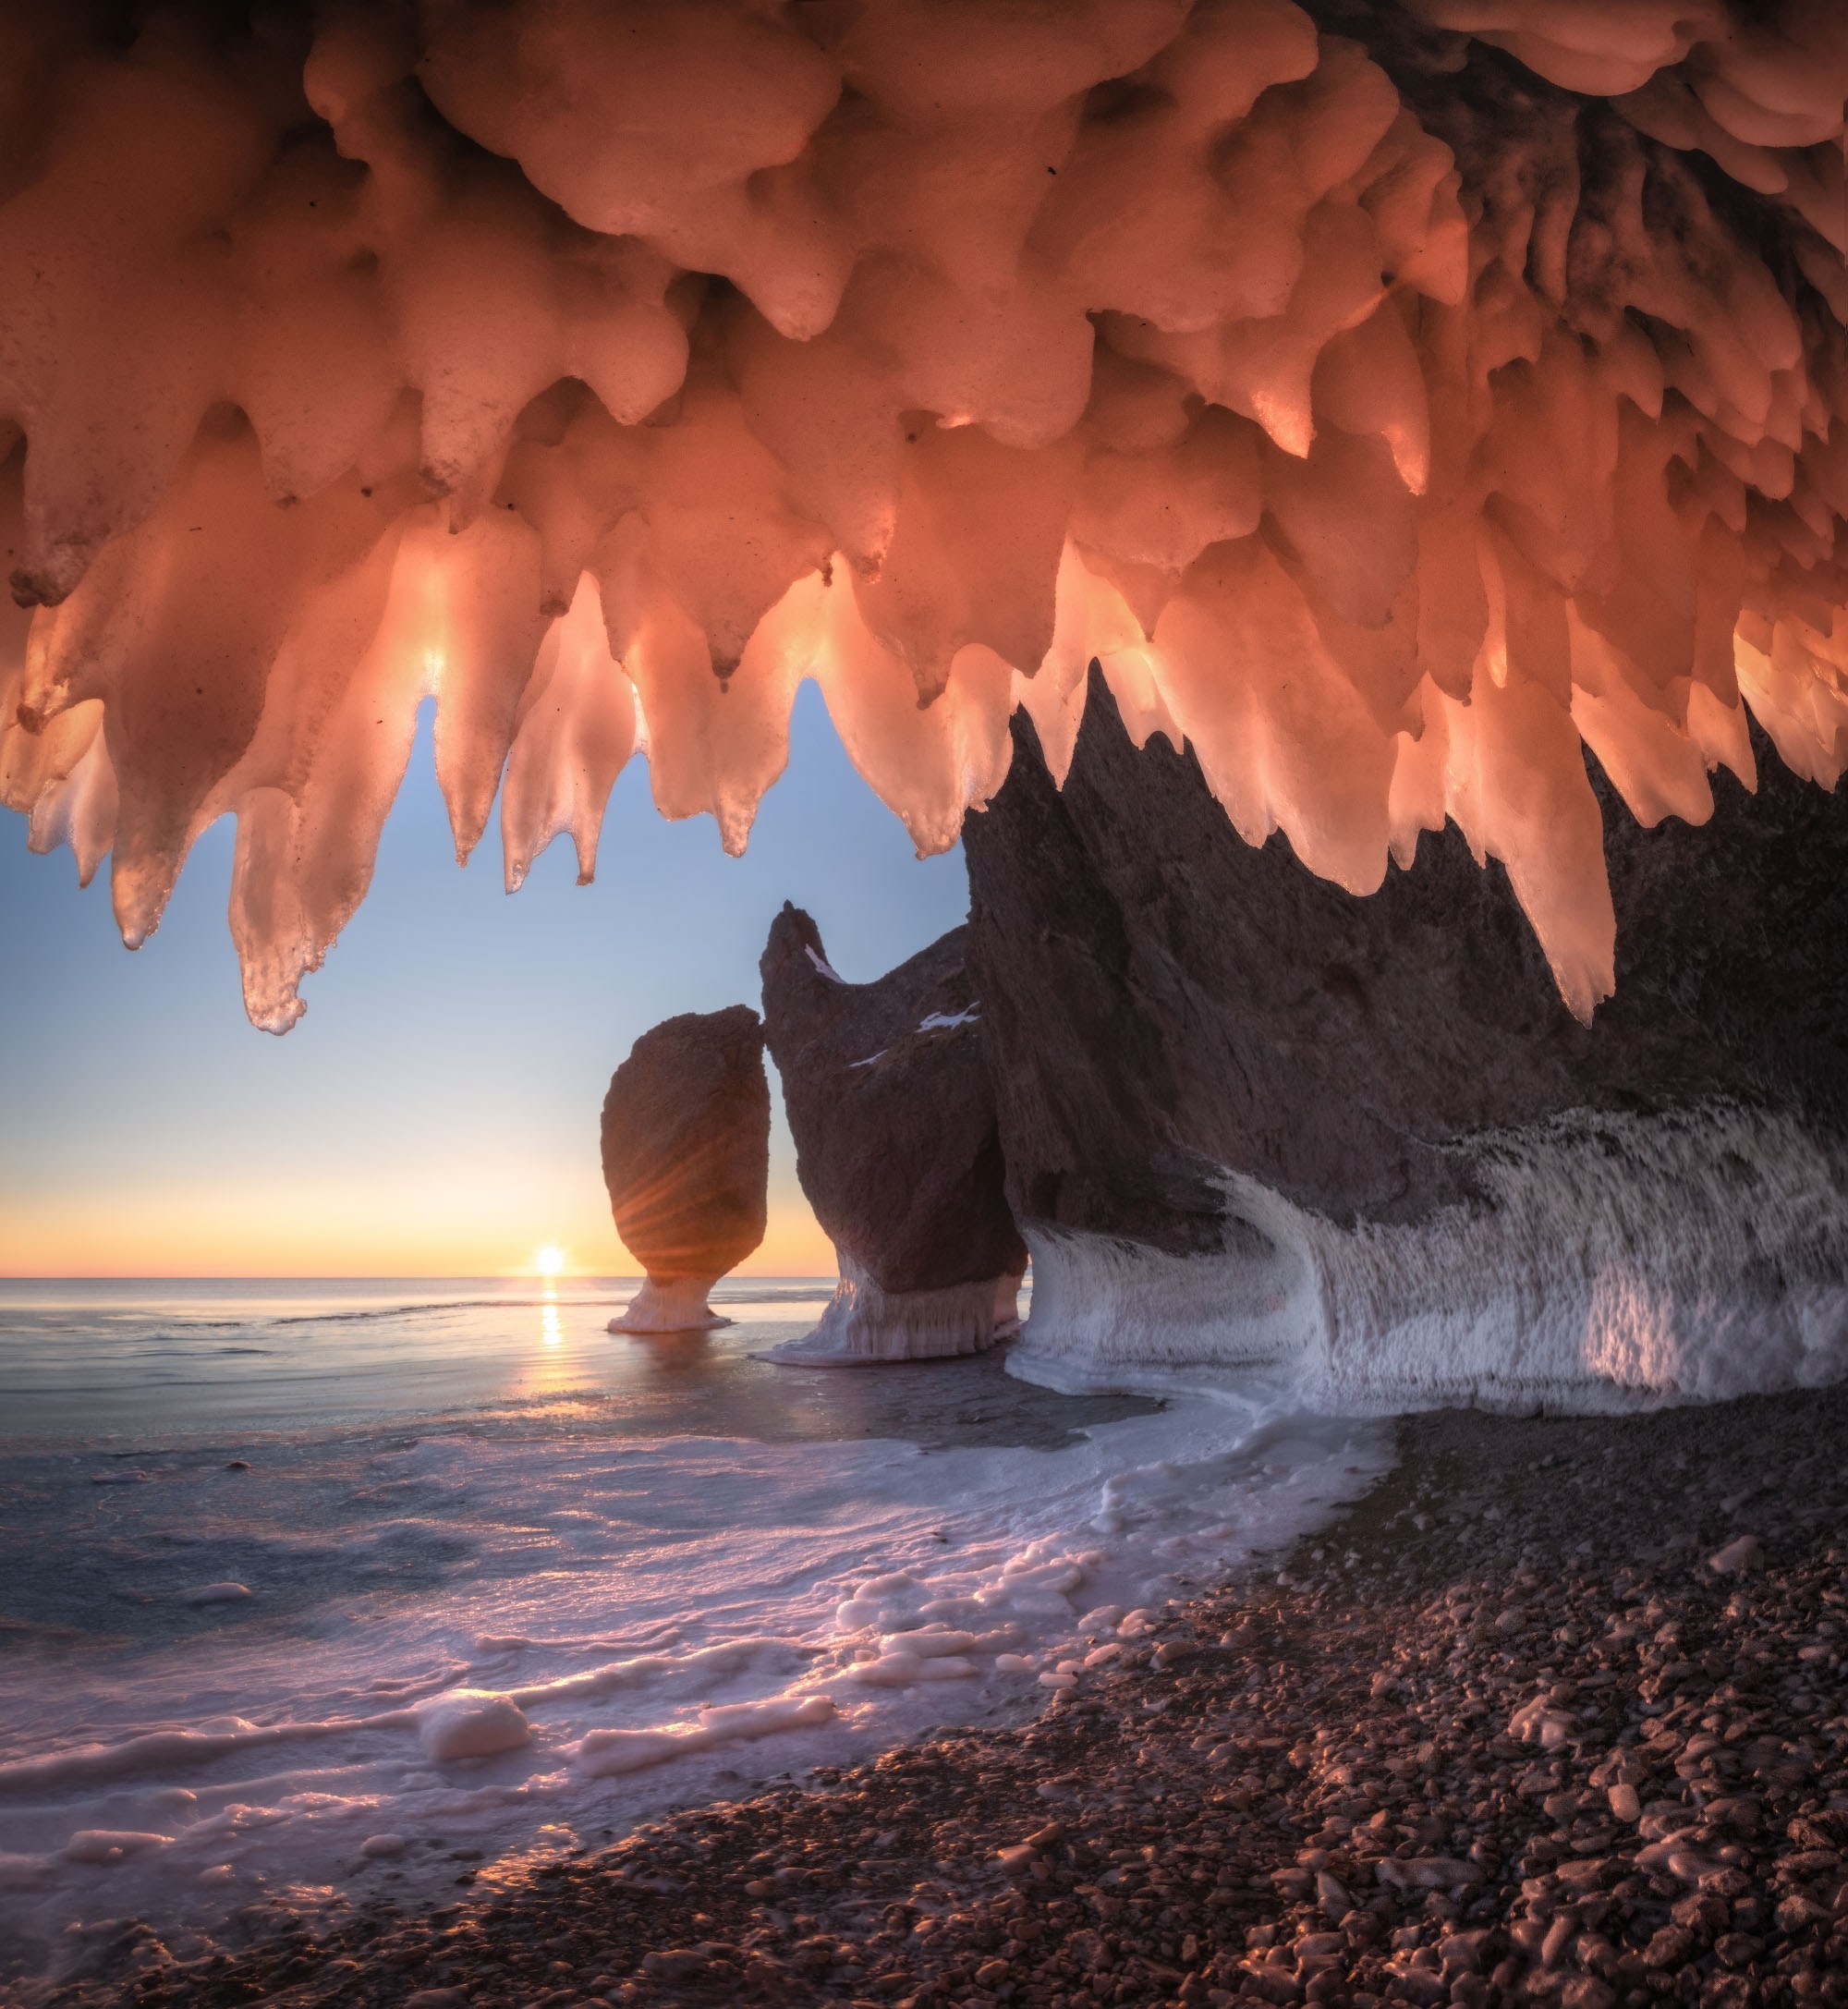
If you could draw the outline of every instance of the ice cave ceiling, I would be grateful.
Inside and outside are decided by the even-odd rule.
[[[1833,0],[426,0],[423,6],[9,5],[0,8],[0,500],[14,600],[0,622],[0,789],[42,848],[67,840],[87,877],[107,853],[124,938],[149,934],[196,834],[227,810],[238,821],[231,914],[252,1019],[275,1030],[364,891],[423,696],[436,698],[436,759],[460,854],[480,838],[499,785],[508,883],[561,831],[589,873],[612,780],[639,745],[664,814],[712,813],[734,850],[783,764],[794,687],[813,676],[858,769],[930,851],[1003,778],[1014,704],[1028,708],[1058,768],[1095,655],[1136,734],[1184,735],[1243,835],[1283,830],[1307,866],[1359,894],[1448,816],[1507,870],[1568,1002],[1584,1016],[1611,986],[1613,925],[1586,746],[1643,822],[1707,815],[1712,766],[1752,775],[1748,709],[1792,767],[1829,786],[1848,762],[1848,631],[1838,530],[1848,505],[1848,227],[1843,145],[1848,13]]]

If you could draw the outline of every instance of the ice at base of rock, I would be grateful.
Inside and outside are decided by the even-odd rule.
[[[662,1333],[716,1329],[730,1325],[733,1320],[711,1310],[706,1296],[720,1279],[712,1277],[647,1280],[624,1311],[608,1322],[611,1333]]]
[[[1528,0],[1239,0],[821,8],[727,0],[237,10],[182,1],[127,24],[43,7],[10,22],[0,137],[24,169],[0,191],[0,516],[18,608],[0,622],[0,795],[91,875],[107,854],[123,938],[147,939],[195,836],[221,814],[237,820],[230,913],[250,1017],[278,1031],[361,897],[425,696],[458,856],[480,841],[498,793],[508,883],[558,834],[590,875],[610,785],[638,748],[665,815],[711,814],[734,851],[784,764],[794,688],[817,679],[852,760],[926,852],[944,848],[1006,774],[1009,712],[1024,704],[1062,771],[1096,657],[1136,734],[1186,737],[1233,824],[1253,842],[1280,828],[1313,871],[1364,892],[1446,818],[1506,868],[1566,1001],[1585,1017],[1615,980],[1587,746],[1639,819],[1703,818],[1716,764],[1750,775],[1747,706],[1793,768],[1830,786],[1848,763],[1848,593],[1837,530],[1848,500],[1848,227],[1842,147],[1848,18],[1831,0],[1793,0],[1765,20],[1724,9],[1538,8]]]
[[[850,1366],[964,1356],[981,1352],[1016,1329],[1019,1277],[1011,1275],[938,1289],[886,1292],[849,1258],[843,1257],[837,1288],[813,1332],[772,1348],[764,1358],[788,1365]]]
[[[1225,1254],[1176,1255],[1108,1236],[1027,1230],[1036,1279],[1030,1315],[1008,1367],[1024,1377],[1071,1389],[1225,1386],[1255,1373],[1284,1382],[1305,1403],[1343,1414],[1449,1405],[1592,1412],[1827,1384],[1848,1374],[1848,1202],[1825,1152],[1791,1120],[1723,1105],[1659,1116],[1588,1114],[1488,1141],[1474,1156],[1485,1198],[1413,1225],[1342,1227],[1234,1173],[1226,1175],[1227,1213],[1246,1230]]]

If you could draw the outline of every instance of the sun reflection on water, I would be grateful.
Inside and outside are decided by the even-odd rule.
[[[524,1377],[527,1397],[550,1405],[578,1394],[582,1364],[574,1346],[567,1346],[564,1313],[556,1282],[549,1276],[541,1280],[539,1297],[539,1343]]]
[[[561,1346],[564,1335],[558,1299],[558,1280],[566,1267],[565,1252],[555,1244],[547,1244],[534,1252],[533,1266],[541,1281],[541,1343],[549,1349]]]

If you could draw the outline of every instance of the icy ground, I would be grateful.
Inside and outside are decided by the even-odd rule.
[[[731,1286],[731,1330],[672,1342],[607,1335],[608,1286],[548,1298],[492,1288],[322,1299],[23,1306],[17,1285],[0,1305],[6,1652],[0,1659],[0,1891],[8,1963],[42,1968],[73,1931],[140,1913],[182,1941],[265,1894],[433,1897],[509,1858],[594,1843],[654,1812],[874,1748],[936,1724],[1020,1711],[1076,1661],[1139,1633],[1149,1612],[1308,1524],[1381,1467],[1383,1441],[1368,1427],[1295,1416],[1257,1391],[1243,1399],[1064,1397],[1011,1382],[997,1357],[843,1374],[771,1367],[752,1356],[815,1317],[827,1286]]]

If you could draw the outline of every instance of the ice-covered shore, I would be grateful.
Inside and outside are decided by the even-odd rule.
[[[770,1443],[736,1434],[596,1436],[568,1428],[512,1436],[442,1428],[415,1441],[345,1428],[306,1443],[253,1448],[254,1471],[226,1473],[222,1447],[136,1453],[137,1483],[96,1493],[90,1463],[50,1455],[30,1467],[55,1522],[78,1493],[117,1547],[143,1552],[142,1590],[175,1612],[171,1633],[143,1640],[28,1639],[0,1666],[0,1901],[8,1965],[26,1972],[82,1956],[86,1923],[143,1917],[172,1950],[205,1946],[231,1914],[294,1891],[442,1901],[457,1879],[565,1855],[679,1805],[736,1796],[772,1777],[867,1756],[932,1725],[1016,1717],[1136,1640],[1162,1605],[1291,1537],[1371,1480],[1384,1456],[1378,1427],[1293,1416],[1286,1402],[1250,1394],[1097,1422],[1065,1443],[1042,1422],[1014,1443],[842,1437]],[[744,1354],[768,1329],[748,1316],[723,1341],[738,1366],[818,1414],[880,1416],[859,1377],[812,1376],[813,1392]],[[919,1396],[997,1410],[1020,1402],[992,1358],[918,1368]],[[194,1608],[183,1591],[233,1573],[249,1599]],[[603,1349],[647,1344],[602,1337],[601,1305],[566,1309]]]
[[[175,2009],[204,2009],[227,1986],[334,2009],[431,1989],[498,2003],[573,1991],[638,2009],[874,2001],[1362,2002],[1606,2005],[1628,1999],[1825,2002],[1843,1969],[1848,1723],[1841,1714],[1844,1481],[1838,1448],[1848,1403],[1840,1392],[1622,1418],[1526,1420],[1450,1413],[1402,1424],[1399,1463],[1352,1515],[1270,1569],[1169,1610],[1028,1723],[950,1731],[868,1764],[653,1824],[615,1847],[521,1874],[432,1914],[365,1909],[312,1938],[286,1903],[255,1923],[256,1942],[211,1969],[119,1927],[94,1935],[98,1979],[60,1997],[60,2009],[116,2009],[121,1975],[140,1969]]]

